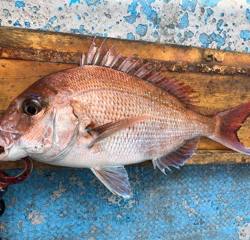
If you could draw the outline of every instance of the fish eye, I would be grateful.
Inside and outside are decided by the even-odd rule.
[[[25,100],[24,101],[22,104],[22,111],[26,114],[31,116],[35,115],[41,111],[42,110],[42,106],[41,102],[37,99],[31,98],[29,98]]]

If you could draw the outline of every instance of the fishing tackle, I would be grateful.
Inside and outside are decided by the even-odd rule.
[[[16,176],[10,176],[6,173],[4,171],[0,170],[0,216],[2,216],[5,210],[5,203],[3,199],[3,197],[5,194],[7,190],[9,185],[17,184],[22,182],[28,178],[32,171],[33,167],[32,161],[28,158],[26,158],[24,159],[25,163],[25,168],[23,171],[23,172]]]

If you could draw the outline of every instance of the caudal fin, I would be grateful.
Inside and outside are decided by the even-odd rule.
[[[244,146],[240,141],[237,135],[237,132],[240,128],[242,124],[250,114],[250,102],[249,102],[228,110],[217,114],[214,118],[215,118],[217,122],[217,126],[215,131],[215,135],[212,138],[217,141],[226,146],[238,152],[245,154],[250,155],[250,149]]]

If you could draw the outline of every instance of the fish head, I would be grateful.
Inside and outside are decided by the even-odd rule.
[[[62,139],[68,140],[73,133],[68,133],[72,128],[68,127],[72,125],[76,126],[76,120],[74,119],[72,111],[69,114],[70,107],[65,98],[58,96],[58,85],[54,84],[55,80],[55,76],[49,76],[37,81],[15,99],[10,105],[0,120],[0,161],[14,161],[27,156],[38,160],[43,157],[48,153],[53,156],[58,154],[69,142],[65,143]],[[57,125],[58,122],[59,122],[65,126]],[[73,117],[73,123],[71,121]]]

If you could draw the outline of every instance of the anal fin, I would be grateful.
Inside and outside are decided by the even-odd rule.
[[[187,160],[192,156],[197,148],[199,141],[200,138],[195,138],[185,142],[183,145],[176,150],[161,158],[152,160],[153,162],[154,167],[158,167],[165,175],[165,169],[166,169],[170,170],[170,166],[177,168],[180,166],[184,165]]]
[[[106,166],[108,167],[103,167],[91,168],[92,171],[95,175],[112,193],[123,197],[124,198],[129,198],[130,196],[130,187],[128,175],[124,166]]]

